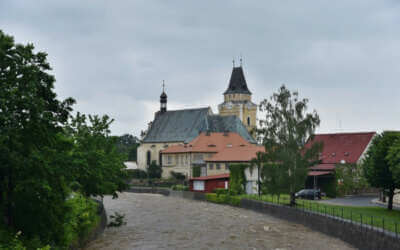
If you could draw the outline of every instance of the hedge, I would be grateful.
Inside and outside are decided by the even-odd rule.
[[[241,198],[236,196],[226,195],[222,194],[218,195],[214,193],[207,193],[206,196],[206,200],[215,203],[224,204],[228,204],[234,206],[239,206]]]

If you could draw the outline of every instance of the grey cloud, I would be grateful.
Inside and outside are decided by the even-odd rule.
[[[158,107],[161,81],[166,80],[169,100],[172,108],[211,105],[216,113],[216,106],[222,99],[222,92],[226,89],[230,74],[232,57],[243,53],[245,70],[250,90],[254,93],[253,99],[257,102],[270,95],[284,82],[289,88],[299,90],[300,94],[311,99],[311,105],[319,111],[322,121],[320,131],[329,132],[338,129],[339,119],[343,129],[354,130],[370,130],[395,129],[400,119],[398,108],[400,103],[397,97],[400,89],[397,83],[400,70],[398,63],[400,56],[398,24],[400,20],[400,4],[396,1],[368,1],[364,0],[344,1],[219,1],[63,1],[19,1],[5,0],[0,3],[0,27],[6,32],[14,36],[18,42],[33,42],[39,50],[47,51],[57,80],[56,90],[61,97],[73,96],[78,102],[76,109],[88,113],[108,113],[116,119],[112,133],[119,134],[127,132],[137,134],[144,129]]]

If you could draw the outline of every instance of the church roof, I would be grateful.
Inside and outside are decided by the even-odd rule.
[[[210,111],[210,108],[201,108],[197,109],[185,109],[181,110],[167,111],[162,113],[158,112],[147,134],[143,140],[143,142],[147,143],[164,142],[186,142],[190,141],[196,137],[199,133],[199,129]]]
[[[147,134],[142,142],[146,143],[167,142],[190,142],[202,132],[233,132],[237,133],[250,143],[257,143],[237,116],[230,116],[210,115],[210,108],[201,108],[199,109],[187,109],[171,111],[167,111],[163,113],[158,112]]]
[[[238,117],[233,115],[232,116],[210,115],[207,118],[206,123],[204,128],[204,125],[201,131],[218,132],[235,132],[237,133],[249,142],[252,143],[257,143],[254,139],[250,134],[246,128]]]
[[[242,67],[234,67],[232,71],[232,72],[228,88],[224,93],[225,94],[251,94],[251,93],[248,88],[247,85]]]

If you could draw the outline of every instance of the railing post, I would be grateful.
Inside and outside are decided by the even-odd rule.
[[[384,232],[385,228],[385,222],[383,217],[382,219],[382,232]]]
[[[342,206],[341,211],[341,216],[343,220],[344,218],[344,208]]]
[[[326,216],[327,212],[327,208],[328,207],[324,206],[324,213]]]
[[[361,229],[362,232],[363,222],[363,218],[361,213],[360,215]]]
[[[374,226],[373,221],[373,216],[371,214],[371,229],[373,229],[373,224]]]
[[[397,222],[395,222],[395,228],[396,238],[398,238],[398,233],[397,226]]]
[[[352,210],[350,210],[350,215],[351,225],[352,223]]]

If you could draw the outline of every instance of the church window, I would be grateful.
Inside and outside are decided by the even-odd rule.
[[[151,163],[151,152],[149,151],[147,151],[147,165],[148,167]]]
[[[247,125],[250,126],[250,117],[248,117],[247,120]]]

